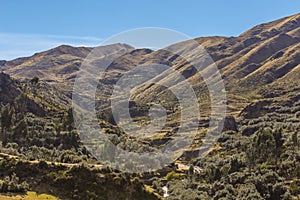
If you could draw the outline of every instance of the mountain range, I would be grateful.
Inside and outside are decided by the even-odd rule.
[[[287,139],[292,132],[300,131],[300,13],[278,20],[258,25],[235,37],[210,36],[192,39],[207,51],[220,73],[225,87],[227,99],[227,114],[223,131],[231,135],[230,131],[237,132],[244,137],[254,137],[263,128],[269,128],[274,129],[279,127],[285,130]],[[80,68],[87,57],[95,49],[104,52],[104,56],[92,61],[101,63],[111,56],[120,52],[127,51],[124,55],[114,60],[98,83],[96,97],[96,110],[101,123],[106,130],[120,138],[125,137],[113,118],[110,104],[114,86],[128,71],[143,65],[149,65],[153,63],[166,65],[183,75],[194,90],[199,100],[201,115],[199,127],[203,132],[208,128],[211,110],[209,92],[200,73],[210,69],[211,64],[198,73],[188,60],[195,60],[199,59],[194,43],[190,40],[178,43],[162,49],[154,50],[145,48],[137,49],[127,44],[114,44],[97,47],[75,47],[64,45],[30,56],[7,61],[1,59],[0,64],[2,72],[0,76],[0,101],[2,105],[9,104],[15,104],[16,112],[22,113],[27,112],[42,120],[50,130],[57,129],[52,119],[61,120],[66,120],[66,114],[71,107],[73,87]],[[145,126],[149,121],[149,106],[160,102],[165,107],[169,117],[166,125],[159,135],[141,142],[157,146],[162,146],[173,138],[172,133],[177,130],[180,119],[180,110],[174,108],[178,103],[174,94],[170,93],[169,89],[161,86],[166,82],[177,78],[171,73],[164,77],[156,77],[156,84],[148,82],[136,89],[130,98],[130,114],[135,121]],[[183,155],[182,162],[197,163],[191,159],[201,143],[195,142]],[[211,158],[227,153],[232,151],[225,148],[218,154],[219,148],[213,146]],[[176,52],[187,52],[187,59],[170,52],[168,48],[176,49]],[[229,136],[225,140],[223,136],[219,140],[219,145],[228,140]],[[181,81],[175,83],[172,87],[180,87]],[[286,181],[300,180],[288,177]],[[271,197],[264,199],[272,199],[276,193],[270,193]],[[258,189],[261,196],[263,192]],[[156,193],[162,193],[158,189]]]
[[[194,38],[210,55],[220,71],[225,85],[228,97],[228,114],[238,116],[243,109],[254,100],[260,100],[269,96],[280,96],[280,90],[289,91],[293,89],[297,90],[299,83],[299,76],[300,72],[299,63],[299,48],[300,32],[299,25],[300,15],[298,14],[292,16],[256,26],[236,37],[221,37],[219,36]],[[64,92],[71,93],[73,84],[82,62],[93,49],[85,47],[75,47],[63,45],[44,52],[34,54],[33,56],[21,58],[9,61],[1,61],[0,64],[3,71],[19,81],[29,80],[36,77],[48,84]],[[166,64],[179,71],[183,74],[196,90],[203,90],[204,86],[201,82],[201,73],[195,73],[190,66],[190,63],[179,56],[175,56],[171,53],[163,49],[154,51],[149,49],[137,49],[125,44],[115,44],[104,47],[112,52],[124,48],[129,52],[111,64],[110,69],[107,73],[107,77],[104,84],[99,87],[110,88],[113,83],[127,71],[135,66],[150,63]],[[160,90],[157,85],[143,89],[141,94],[137,97],[136,101],[148,98],[148,94]],[[174,45],[178,51],[191,48],[188,40]],[[261,90],[269,90],[265,93]],[[195,55],[191,55],[192,59]],[[159,92],[161,96],[163,92]]]

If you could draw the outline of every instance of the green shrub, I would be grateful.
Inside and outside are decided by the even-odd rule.
[[[299,195],[300,195],[300,182],[298,181],[292,181],[290,185],[291,193],[296,196]]]
[[[26,182],[27,181],[20,182],[19,177],[18,178],[14,172],[11,176],[7,176],[1,181],[0,182],[0,191],[5,193],[6,192],[26,192],[28,190],[29,186]]]
[[[181,179],[183,175],[179,173],[177,173],[173,171],[169,172],[166,176],[166,179],[169,181],[175,179]]]

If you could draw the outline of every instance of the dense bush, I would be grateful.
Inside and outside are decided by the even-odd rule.
[[[177,173],[173,171],[169,172],[166,176],[166,179],[169,181],[175,179],[181,179],[183,175],[179,173]]]
[[[26,181],[21,182],[19,179],[19,176],[18,178],[14,172],[11,176],[5,176],[3,180],[0,180],[0,191],[3,192],[24,192],[28,190],[29,186]]]

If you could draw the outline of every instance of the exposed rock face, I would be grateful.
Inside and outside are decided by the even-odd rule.
[[[17,104],[16,100],[23,92],[22,90],[16,81],[11,79],[9,75],[2,73],[0,73],[0,105],[2,104],[4,105],[10,103],[8,104],[15,105],[13,106],[17,109],[20,107]],[[37,115],[38,116],[44,116],[47,112],[43,109],[36,103],[31,99],[26,96],[25,97],[24,102],[26,102],[26,110]]]
[[[247,126],[241,129],[241,131],[242,135],[246,136],[250,136],[260,129],[261,127],[260,125],[257,125],[253,126]]]
[[[9,75],[2,73],[0,75],[0,86],[4,87],[10,84],[12,81],[9,76]]]
[[[273,101],[269,100],[262,100],[264,101],[260,101],[254,102],[248,105],[241,111],[240,116],[244,118],[250,119],[257,118],[261,116],[266,113],[267,109],[266,111],[265,106],[269,105]]]
[[[223,129],[223,131],[238,131],[237,124],[235,118],[232,116],[227,116],[225,119]]]
[[[9,103],[13,102],[17,95],[18,96],[20,93],[20,92],[17,88],[17,87],[13,81],[8,74],[0,73],[0,102],[5,103]]]

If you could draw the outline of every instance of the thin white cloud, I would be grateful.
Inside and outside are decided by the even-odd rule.
[[[52,35],[30,34],[26,34],[4,33],[0,33],[0,60],[9,60],[14,59],[20,57],[29,56],[37,52],[43,51],[64,44],[75,46],[96,46],[101,43],[102,39],[94,37],[69,36],[59,35]]]

